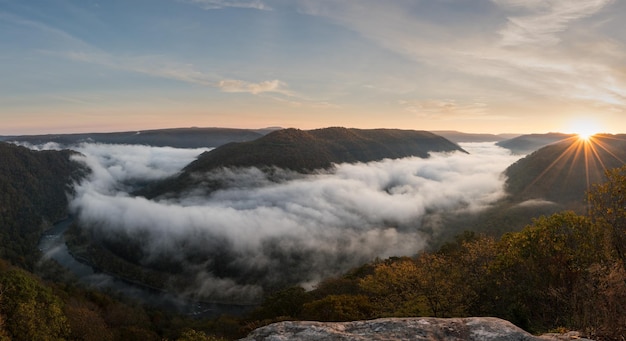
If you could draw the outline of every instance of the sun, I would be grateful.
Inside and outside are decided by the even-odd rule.
[[[581,119],[578,119],[571,122],[568,131],[577,135],[580,141],[588,141],[595,135],[600,132],[600,126],[597,121],[590,118],[585,118]]]
[[[590,140],[592,136],[596,134],[596,132],[578,132],[577,134],[579,139],[584,141],[588,141]]]

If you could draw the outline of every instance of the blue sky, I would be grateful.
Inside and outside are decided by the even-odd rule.
[[[0,0],[0,135],[96,131],[118,131],[172,127],[207,126],[254,128],[277,126],[307,129],[330,126],[373,128],[377,127],[478,132],[526,132],[573,131],[581,124],[609,132],[626,132],[624,113],[626,106],[626,33],[622,24],[626,18],[626,2],[606,0],[313,0],[46,0]]]

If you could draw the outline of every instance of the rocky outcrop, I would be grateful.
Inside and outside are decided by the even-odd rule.
[[[240,341],[284,341],[288,340],[317,341],[352,341],[356,340],[381,341],[407,340],[424,341],[530,341],[561,340],[556,337],[536,337],[528,333],[509,322],[498,318],[481,317],[477,318],[452,318],[448,319],[436,318],[387,318],[365,321],[343,322],[331,322],[289,321],[276,323],[257,329]]]

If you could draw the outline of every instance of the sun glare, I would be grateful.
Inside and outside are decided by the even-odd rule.
[[[583,141],[587,141],[601,130],[597,122],[591,119],[578,119],[580,120],[573,121],[570,125],[570,132],[577,134],[578,138]]]
[[[592,136],[596,134],[595,132],[578,132],[577,134],[579,139],[581,140],[588,141]]]

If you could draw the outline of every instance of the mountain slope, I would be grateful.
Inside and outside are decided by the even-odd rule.
[[[581,204],[586,192],[590,189],[593,184],[603,181],[604,170],[619,167],[625,164],[626,158],[626,135],[597,135],[590,140],[586,142],[575,137],[571,137],[562,141],[548,145],[520,160],[508,168],[505,172],[508,178],[506,184],[509,191],[514,201],[520,202],[532,199],[543,199],[568,206],[575,203]]]
[[[465,151],[457,145],[442,137],[429,132],[391,129],[379,129],[367,130],[333,127],[306,131],[295,129],[286,129],[275,131],[263,137],[253,141],[237,143],[230,143],[204,153],[186,167],[178,177],[165,180],[136,194],[152,198],[168,193],[178,193],[198,184],[195,175],[226,167],[256,167],[261,168],[276,167],[306,173],[319,169],[328,169],[335,163],[367,162],[389,158],[400,158],[414,156],[425,158],[432,152]],[[220,183],[210,183],[209,187],[220,188]]]
[[[42,228],[47,223],[51,223],[64,217],[67,213],[67,193],[71,191],[70,186],[73,180],[78,178],[85,170],[77,163],[73,162],[70,158],[73,152],[67,150],[63,151],[36,151],[6,143],[0,141],[0,200],[0,257],[9,259],[21,265],[26,265],[33,260],[31,256],[35,253],[36,244]]]

